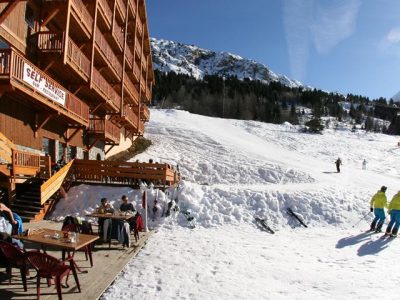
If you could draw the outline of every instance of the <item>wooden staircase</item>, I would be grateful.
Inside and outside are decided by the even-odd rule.
[[[0,175],[9,176],[11,175],[11,172],[9,166],[12,162],[12,151],[16,149],[16,147],[5,135],[0,132]]]

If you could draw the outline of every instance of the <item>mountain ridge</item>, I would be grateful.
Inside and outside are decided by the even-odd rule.
[[[254,60],[243,58],[241,56],[227,52],[219,52],[208,50],[192,45],[160,39],[150,38],[151,47],[152,49],[154,69],[164,72],[172,72],[189,75],[201,80],[206,75],[234,76],[242,80],[246,78],[253,80],[259,80],[266,83],[275,82],[279,82],[284,85],[292,88],[301,87],[305,87],[301,82],[273,72],[265,65]]]

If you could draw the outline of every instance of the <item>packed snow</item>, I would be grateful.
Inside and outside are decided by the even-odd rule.
[[[400,149],[397,145],[399,137],[358,131],[326,129],[322,135],[302,134],[299,127],[287,123],[280,125],[205,117],[178,110],[151,110],[152,118],[146,128],[146,136],[154,143],[146,152],[134,158],[145,162],[151,158],[155,161],[178,165],[184,179],[178,190],[172,188],[165,192],[149,189],[149,207],[157,197],[162,211],[170,198],[178,198],[181,211],[188,211],[195,217],[196,227],[192,228],[183,213],[175,213],[172,217],[162,218],[158,214],[154,222],[150,219],[149,227],[158,229],[136,258],[132,259],[114,282],[103,295],[102,299],[225,299],[229,298],[244,299],[396,299],[400,289],[395,282],[400,273],[396,258],[400,250],[399,240],[383,240],[379,234],[365,234],[373,215],[369,213],[369,199],[383,185],[387,186],[388,201],[399,189]],[[82,216],[94,210],[102,197],[107,197],[118,207],[121,195],[126,194],[139,211],[143,211],[141,204],[141,191],[124,188],[80,185],[71,189],[67,197],[59,202],[53,215],[55,219],[70,214]],[[266,218],[269,225],[277,232],[273,235],[259,229],[254,222],[254,216]],[[290,207],[308,224],[308,228],[300,227],[298,222],[286,213],[286,207]],[[334,162],[339,156],[343,162],[342,171],[337,174]],[[364,158],[367,162],[367,170],[361,169]]]

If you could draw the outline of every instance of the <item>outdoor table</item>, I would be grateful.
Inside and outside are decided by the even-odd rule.
[[[59,248],[68,252],[68,260],[81,272],[75,261],[73,259],[73,255],[76,251],[94,242],[100,238],[94,235],[82,234],[78,234],[76,242],[71,242],[70,239],[63,237],[63,231],[50,229],[33,229],[28,236],[21,235],[17,235],[11,236],[14,238],[38,244],[43,248],[43,246],[51,246]],[[89,250],[89,255],[91,255],[91,250]],[[71,255],[71,250],[73,254]]]
[[[116,212],[112,213],[98,213],[86,214],[86,217],[102,218],[111,220],[108,230],[110,233],[108,241],[109,243],[109,248],[111,248],[111,244],[112,224],[112,220],[121,220],[126,221],[133,217],[135,215],[125,212]],[[107,234],[108,237],[108,232]]]

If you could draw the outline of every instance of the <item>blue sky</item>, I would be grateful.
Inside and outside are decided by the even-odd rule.
[[[274,72],[287,75],[308,85],[330,91],[359,94],[373,98],[384,97],[389,98],[400,90],[400,0],[247,0],[157,0],[147,0],[150,36],[195,45],[207,49],[218,51],[226,51],[264,63]]]

